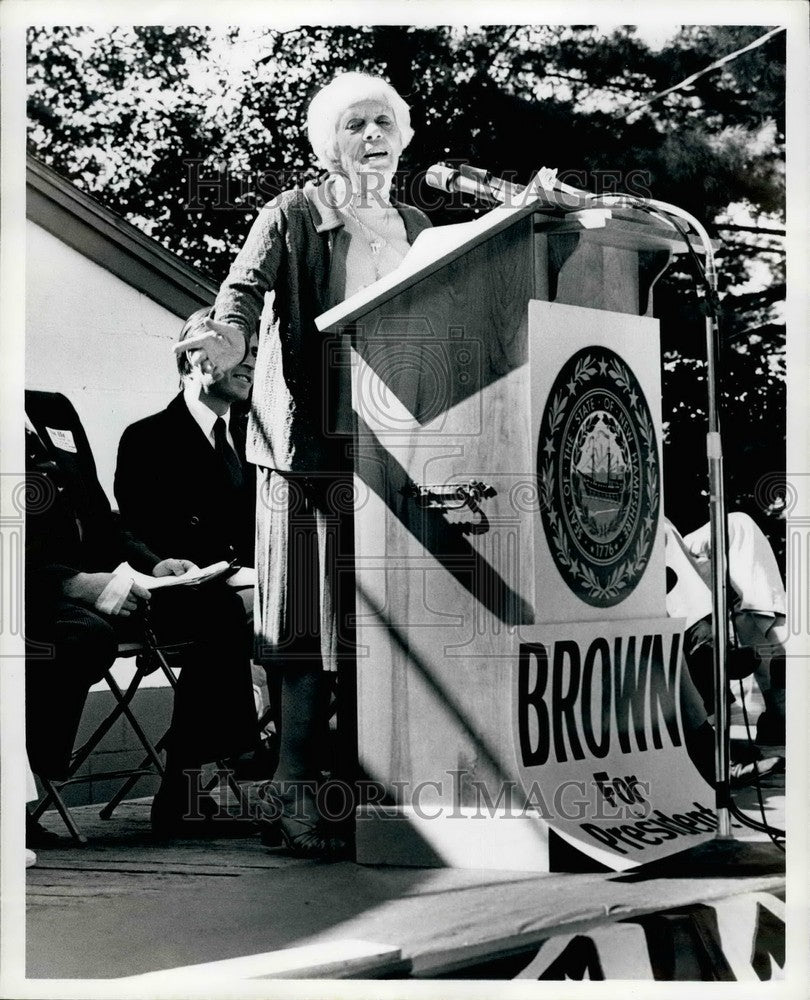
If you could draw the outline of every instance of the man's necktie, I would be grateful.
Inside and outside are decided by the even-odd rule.
[[[214,426],[214,436],[215,450],[222,462],[229,480],[235,489],[239,489],[243,483],[243,470],[237,454],[227,441],[225,420],[221,417],[217,417]]]

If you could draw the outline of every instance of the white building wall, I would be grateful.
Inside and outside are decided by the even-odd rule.
[[[83,423],[95,455],[100,481],[115,507],[112,487],[118,441],[127,424],[165,407],[177,390],[178,382],[172,348],[184,321],[29,220],[27,227],[25,388],[62,392],[72,401]]]

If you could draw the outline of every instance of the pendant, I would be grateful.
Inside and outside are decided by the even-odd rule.
[[[381,242],[377,240],[369,241],[369,247],[373,255],[378,255],[380,251],[382,246]]]

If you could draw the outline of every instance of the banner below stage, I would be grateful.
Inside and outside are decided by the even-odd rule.
[[[592,929],[579,934],[559,935],[544,942],[531,962],[511,978],[545,980],[656,980],[775,981],[784,979],[785,951],[785,914],[784,893],[750,893],[669,911],[665,910]]]
[[[685,749],[681,716],[682,622],[668,618],[580,624],[555,624],[523,629],[513,679],[513,735],[518,771],[529,806],[535,806],[557,833],[589,857],[619,871],[673,854],[711,838],[715,832],[714,792],[696,770]]]

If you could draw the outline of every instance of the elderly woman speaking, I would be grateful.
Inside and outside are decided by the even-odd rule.
[[[280,758],[275,780],[278,827],[288,850],[306,857],[337,857],[346,847],[318,805],[319,745],[325,725],[326,673],[335,671],[352,644],[347,626],[353,602],[351,476],[344,414],[348,412],[346,377],[335,342],[316,331],[315,317],[395,269],[420,231],[430,224],[421,211],[392,202],[390,188],[401,152],[413,137],[408,106],[385,80],[359,73],[344,73],[317,93],[308,110],[308,135],[317,160],[329,173],[323,182],[284,192],[261,210],[217,297],[214,317],[199,336],[183,344],[192,362],[218,377],[243,361],[251,335],[261,326],[246,456],[258,469],[256,657],[267,666],[271,689],[280,690]]]

